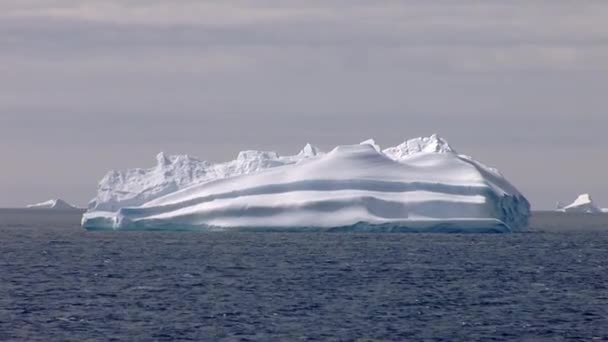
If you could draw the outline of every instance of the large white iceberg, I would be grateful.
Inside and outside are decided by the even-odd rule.
[[[605,212],[605,210],[596,205],[596,204],[591,197],[590,194],[582,194],[577,197],[575,201],[570,204],[566,206],[561,206],[558,202],[558,211],[576,213],[600,213]]]
[[[50,199],[50,200],[43,202],[35,204],[27,205],[27,208],[32,209],[43,209],[64,210],[80,210],[80,209],[73,205],[72,205],[61,199]]]
[[[309,145],[298,155],[285,157],[269,152],[244,152],[233,162],[214,164],[184,156],[170,157],[159,154],[157,166],[152,169],[110,173],[101,182],[98,195],[83,218],[83,227],[91,229],[154,230],[158,229],[219,230],[231,229],[254,230],[393,231],[427,231],[504,232],[521,230],[526,227],[531,207],[525,197],[496,170],[485,166],[469,157],[457,154],[442,138],[433,136],[406,141],[401,145],[383,150],[371,139],[357,145],[338,146],[328,153],[322,153]]]

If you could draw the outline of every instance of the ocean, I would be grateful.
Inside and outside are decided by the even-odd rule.
[[[553,213],[534,213],[529,232],[508,234],[290,233],[205,232],[90,232],[79,228],[79,213],[0,209],[0,340],[35,341],[192,341],[449,341],[500,340],[525,341],[608,340],[608,215],[576,215]]]

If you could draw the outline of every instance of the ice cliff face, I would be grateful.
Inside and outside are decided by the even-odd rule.
[[[307,144],[297,155],[282,157],[275,152],[257,151],[252,150],[240,152],[235,160],[216,164],[186,155],[169,156],[163,153],[158,154],[156,158],[156,166],[149,169],[133,169],[125,171],[111,171],[99,182],[97,196],[89,204],[89,211],[115,211],[123,207],[138,206],[152,200],[195,184],[235,176],[252,173],[269,168],[297,163],[302,160],[317,156],[320,152],[317,147]]]
[[[589,194],[580,194],[574,202],[564,207],[558,206],[558,211],[578,213],[601,213],[605,211],[598,207],[592,199]]]
[[[528,201],[499,172],[468,157],[457,154],[446,141],[436,136],[409,140],[397,146],[383,150],[371,139],[358,145],[338,146],[326,155],[309,144],[297,155],[282,157],[273,152],[246,151],[239,154],[236,160],[216,165],[186,156],[158,156],[156,167],[144,170],[140,169],[123,172],[111,172],[101,182],[98,195],[83,219],[83,227],[91,229],[299,229],[354,230],[463,231],[510,231],[523,229],[527,224],[530,208]]]
[[[80,209],[70,204],[63,200],[59,199],[52,199],[45,202],[38,203],[36,204],[28,205],[27,208],[34,209],[46,209],[67,210],[76,210]]]

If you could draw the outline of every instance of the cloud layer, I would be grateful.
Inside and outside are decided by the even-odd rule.
[[[82,204],[94,194],[96,182],[107,169],[149,165],[157,150],[191,154],[214,160],[227,160],[243,148],[261,148],[292,152],[308,141],[324,146],[356,142],[372,136],[385,145],[393,145],[409,137],[439,132],[459,149],[501,169],[541,208],[551,207],[556,199],[567,200],[581,190],[591,192],[608,207],[608,187],[603,179],[607,166],[604,160],[608,143],[602,138],[608,122],[605,94],[608,84],[608,4],[604,1],[421,1],[169,1],[4,0],[0,5],[0,149],[5,161],[0,187],[0,206],[14,206],[58,195]]]

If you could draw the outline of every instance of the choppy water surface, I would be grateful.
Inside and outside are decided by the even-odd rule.
[[[0,340],[323,340],[538,340],[608,340],[608,226],[606,217],[565,216],[552,214],[538,215],[533,223],[533,232],[501,235],[413,234],[354,234],[138,232],[88,232],[78,228],[78,215],[2,210],[0,214]]]

